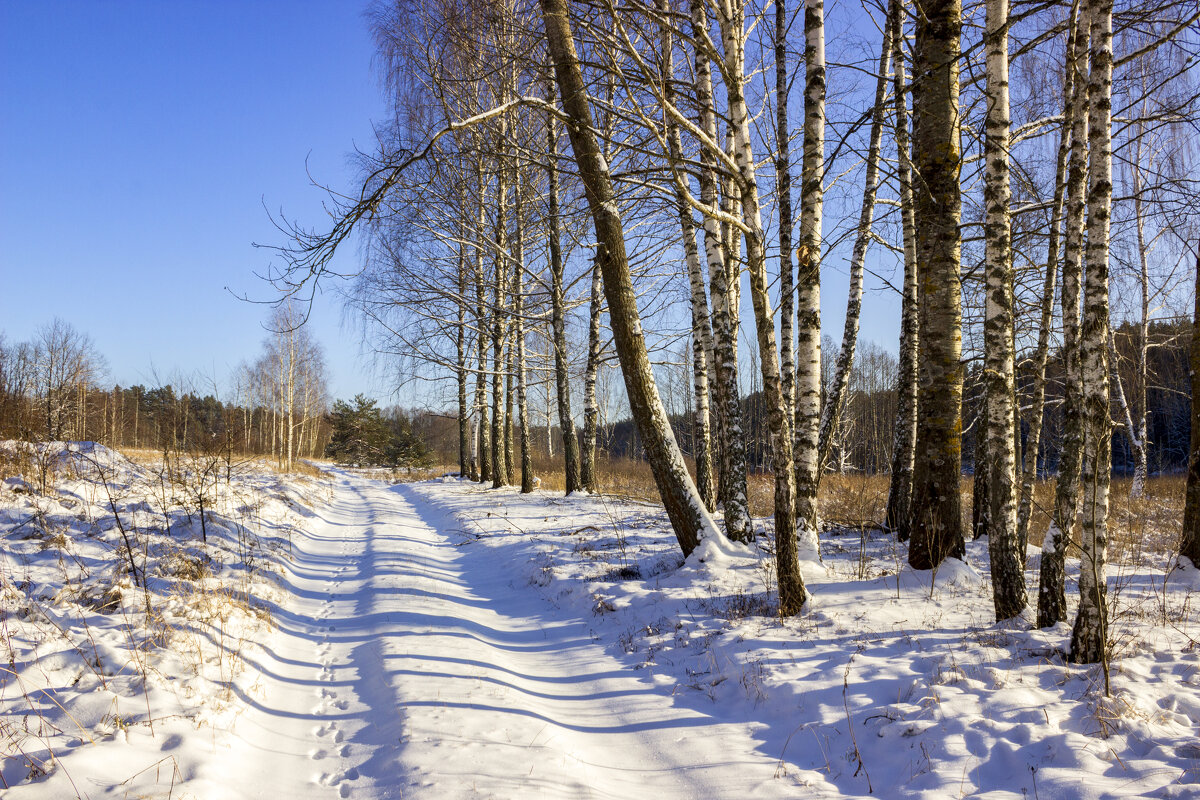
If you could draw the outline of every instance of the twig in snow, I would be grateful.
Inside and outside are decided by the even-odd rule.
[[[873,794],[873,786],[863,759],[853,731],[853,726],[847,699],[849,671],[854,657],[853,655],[845,666],[843,684],[843,700],[849,731],[853,746],[854,754],[857,764],[857,768],[854,774],[854,778],[862,771],[868,783],[868,793]]]

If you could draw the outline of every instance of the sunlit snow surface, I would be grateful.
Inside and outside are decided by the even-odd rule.
[[[935,574],[910,571],[892,536],[854,532],[823,537],[824,562],[802,565],[814,599],[803,615],[783,622],[772,615],[770,555],[746,548],[705,546],[684,563],[660,509],[612,499],[486,489],[457,479],[393,486],[340,472],[327,488],[261,471],[237,479],[259,506],[252,520],[229,505],[209,548],[222,562],[204,582],[245,588],[222,622],[187,581],[150,571],[154,613],[174,632],[137,651],[147,634],[141,595],[125,585],[119,610],[98,611],[69,589],[88,571],[87,586],[109,585],[121,559],[104,494],[88,498],[84,480],[65,480],[46,495],[0,487],[4,606],[2,696],[5,797],[137,796],[214,797],[595,798],[888,797],[1194,797],[1200,794],[1200,588],[1193,573],[1164,581],[1165,564],[1114,568],[1116,660],[1112,664],[1113,698],[1104,699],[1100,669],[1066,665],[1056,651],[1069,640],[1069,629],[1031,630],[1030,618],[1003,626],[992,623],[985,543],[971,544],[967,564],[949,561]],[[68,533],[63,548],[28,537],[34,506]],[[250,574],[240,569],[236,519],[254,528],[260,566]],[[198,553],[198,523],[173,525],[172,545]],[[1031,550],[1027,579],[1036,591],[1037,550]],[[47,764],[49,775],[28,777],[30,760]],[[114,471],[146,471],[113,455]]]

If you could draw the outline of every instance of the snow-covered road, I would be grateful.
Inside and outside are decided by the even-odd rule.
[[[7,800],[113,796],[215,800],[250,798],[599,798],[888,797],[935,800],[947,797],[1196,797],[1200,779],[1200,622],[1195,609],[1200,575],[1152,552],[1118,562],[1109,583],[1114,598],[1112,696],[1105,697],[1101,667],[1071,665],[1059,655],[1071,627],[993,622],[985,541],[969,543],[968,562],[948,561],[935,573],[907,569],[895,538],[883,532],[827,532],[823,564],[804,562],[814,602],[797,618],[772,615],[772,561],[762,547],[706,544],[684,561],[659,507],[606,496],[526,494],[448,478],[397,487],[340,472],[318,481],[251,468],[227,482],[205,529],[184,506],[155,507],[156,472],[100,446],[55,445],[55,462],[66,465],[46,490],[0,491],[0,797]],[[125,492],[115,507],[88,470],[100,464]],[[139,537],[134,560],[123,552],[122,518]],[[125,570],[140,559],[143,590]]]
[[[341,475],[332,500],[293,542],[292,570],[286,578],[292,596],[273,611],[277,626],[258,665],[264,683],[235,727],[230,758],[213,761],[213,774],[195,777],[238,795],[254,797],[404,797],[673,798],[794,796],[795,787],[775,779],[776,759],[760,751],[746,726],[714,719],[671,698],[675,682],[630,669],[596,642],[586,622],[555,608],[484,549],[460,546],[468,538],[453,517],[425,501],[418,490]]]

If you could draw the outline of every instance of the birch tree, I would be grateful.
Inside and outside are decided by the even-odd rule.
[[[591,276],[589,302],[588,343],[584,376],[583,425],[580,468],[582,488],[594,493],[598,490],[596,461],[599,409],[597,394],[598,371],[601,365],[602,344],[601,339],[601,320],[603,296],[600,267],[598,261],[590,269]]]
[[[1188,560],[1193,568],[1200,569],[1200,246],[1197,247],[1193,288],[1194,307],[1189,354],[1191,377],[1191,429],[1184,513],[1179,552],[1180,557]]]
[[[751,139],[750,116],[744,93],[746,31],[743,8],[738,0],[727,0],[721,9],[720,22],[725,64],[726,92],[735,147],[734,154],[742,212],[742,234],[745,244],[764,392],[767,402],[775,476],[774,508],[778,589],[781,615],[797,614],[808,597],[798,566],[798,549],[805,549],[807,555],[816,555],[816,520],[815,487],[811,497],[800,501],[795,482],[791,423],[783,396],[773,315],[767,287],[765,235],[763,229]],[[804,354],[797,366],[797,410],[801,409],[807,388],[803,359],[809,356],[802,333],[798,350]],[[798,332],[814,319],[805,320],[804,290],[798,291]],[[805,463],[812,466],[816,455],[816,438],[802,440],[811,451],[804,454]],[[820,53],[814,57],[821,65],[820,96],[823,104],[823,29],[818,41]],[[819,398],[819,320],[816,316],[817,378]],[[819,315],[819,282],[809,296],[817,305]],[[816,219],[816,242],[819,248],[819,212]],[[804,241],[805,229],[802,217],[801,234]],[[819,194],[820,173],[815,178]],[[798,512],[810,515],[798,519]],[[806,32],[810,26],[806,15]]]
[[[913,86],[914,209],[920,305],[919,352],[920,378],[909,563],[915,570],[936,567],[948,556],[962,558],[965,554],[958,485],[961,456],[961,408],[962,404],[960,246],[961,197],[958,176],[960,167],[958,62],[960,55],[961,7],[959,0],[930,0],[917,20]]]
[[[814,553],[819,529],[817,499],[820,477],[821,371],[820,274],[822,242],[826,79],[824,9],[823,0],[805,0],[805,65],[806,71],[800,233],[797,261],[797,322],[795,432],[796,510],[799,536]]]
[[[903,282],[901,298],[901,323],[897,383],[897,411],[886,516],[886,524],[896,532],[901,541],[908,540],[911,529],[911,511],[917,423],[919,364],[918,360],[919,314],[916,237],[912,184],[912,173],[904,46],[904,0],[889,0],[889,20],[892,31],[893,95],[895,118],[894,136],[897,150],[897,176],[903,246]]]
[[[1061,353],[1064,375],[1063,402],[1064,434],[1061,446],[1053,516],[1043,544],[1039,580],[1038,627],[1049,627],[1066,620],[1065,571],[1066,548],[1075,525],[1083,442],[1083,390],[1079,359],[1079,328],[1086,182],[1088,157],[1087,74],[1089,31],[1086,12],[1077,14],[1069,41],[1066,68],[1070,72],[1071,101],[1066,111],[1070,132],[1070,148],[1068,160],[1061,299],[1062,335]]]
[[[1080,359],[1084,390],[1085,427],[1082,484],[1080,603],[1072,634],[1071,659],[1078,663],[1098,663],[1107,657],[1108,618],[1106,580],[1108,492],[1111,476],[1111,426],[1109,413],[1108,306],[1109,231],[1112,195],[1111,111],[1113,58],[1112,47],[1112,0],[1088,0],[1091,66],[1088,81],[1089,145],[1087,247],[1083,317],[1080,335]]]
[[[788,76],[787,39],[789,24],[787,0],[775,0],[774,60],[775,64],[775,166],[777,202],[779,218],[778,237],[779,242],[780,348],[781,376],[784,399],[790,415],[795,415],[795,276],[793,262],[793,229],[792,182],[790,160],[790,136],[788,114],[790,85]]]
[[[580,470],[579,444],[571,409],[570,378],[565,327],[564,267],[561,243],[561,231],[559,219],[558,138],[555,115],[546,113],[547,145],[547,237],[551,283],[551,323],[558,419],[563,439],[565,491],[568,495],[582,488]]]
[[[716,507],[713,453],[710,419],[710,399],[708,373],[708,364],[713,345],[708,302],[704,286],[704,276],[696,238],[697,232],[692,209],[681,186],[676,181],[675,196],[685,257],[685,265],[690,292],[693,389],[694,402],[693,415],[693,444],[697,486],[706,508],[712,513]],[[673,54],[674,45],[668,27],[663,25],[664,95],[668,103],[675,103],[673,84],[675,80]],[[678,123],[668,120],[668,153],[673,169],[681,168],[684,156]]]
[[[713,405],[715,412],[719,459],[718,487],[726,534],[733,541],[750,541],[753,537],[753,527],[749,514],[746,457],[737,369],[736,280],[739,272],[723,226],[717,214],[705,212],[703,220],[703,240],[709,276],[712,314]],[[717,169],[720,157],[712,76],[712,55],[709,46],[709,22],[704,0],[689,0],[692,39],[696,43],[693,75],[698,129],[711,144],[700,148],[699,188],[702,207],[717,209],[722,194]],[[730,285],[731,273],[736,283]]]
[[[623,227],[617,208],[608,162],[601,154],[565,0],[541,0],[543,22],[576,163],[586,192],[598,240],[597,259],[608,303],[614,338],[634,419],[644,443],[659,492],[682,550],[688,555],[704,539],[720,537],[691,479],[663,408],[648,358],[630,274]]]
[[[987,0],[985,41],[987,53],[986,95],[987,105],[985,148],[985,278],[986,282],[985,355],[987,418],[987,438],[988,508],[987,532],[996,619],[1002,620],[1017,616],[1027,604],[1023,572],[1024,560],[1018,552],[1016,477],[1016,445],[1013,428],[1015,355],[1014,350],[1014,323],[1009,170],[1010,124],[1009,107],[1008,0]]]

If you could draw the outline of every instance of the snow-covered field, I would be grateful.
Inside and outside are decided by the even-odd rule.
[[[0,795],[6,798],[127,797],[188,795],[187,782],[201,779],[205,770],[223,770],[218,757],[229,730],[262,683],[253,661],[273,629],[272,609],[286,596],[279,573],[310,510],[329,496],[328,486],[311,479],[280,476],[262,465],[231,464],[201,482],[199,472],[213,461],[184,459],[167,472],[160,464],[137,463],[94,443],[30,445],[2,442],[0,460],[9,467],[0,490],[0,754]],[[203,529],[198,511],[200,491],[207,504]]]
[[[1198,797],[1200,787],[1200,580],[1153,557],[1113,567],[1115,656],[1107,699],[1101,669],[1069,665],[1059,656],[1070,630],[993,623],[985,543],[972,543],[967,563],[949,562],[935,574],[911,571],[891,536],[853,532],[824,538],[824,562],[803,565],[813,603],[795,620],[772,615],[770,555],[738,546],[704,547],[684,563],[660,511],[648,505],[588,496],[521,495],[452,479],[394,486],[339,471],[326,484],[252,469],[233,477],[207,526],[209,562],[203,561],[198,518],[173,510],[170,535],[153,494],[158,473],[97,447],[89,460],[106,465],[119,518],[139,537],[133,564],[147,564],[150,604],[133,584],[108,495],[82,467],[64,469],[44,493],[34,484],[0,489],[4,606],[0,704],[6,797],[380,797],[713,798],[823,796],[923,797]],[[1031,549],[1028,578],[1036,582],[1037,553]]]

